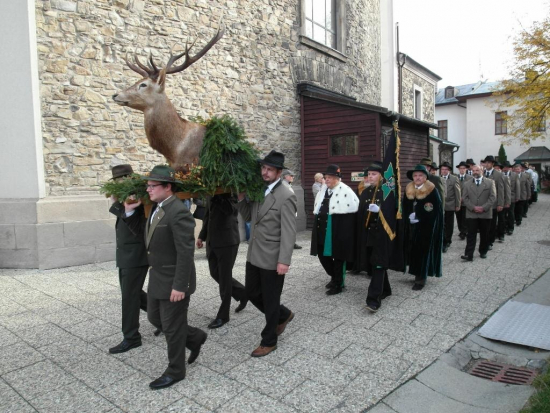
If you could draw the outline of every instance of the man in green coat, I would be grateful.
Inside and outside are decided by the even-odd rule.
[[[125,221],[126,215],[126,201],[115,199],[109,211],[117,217],[115,226],[116,232],[116,264],[118,269],[122,300],[122,325],[123,341],[116,346],[109,349],[110,354],[122,353],[142,345],[139,330],[139,314],[140,308],[147,312],[147,294],[142,290],[148,269],[148,264],[143,231],[133,232]],[[112,167],[112,179],[121,179],[132,174],[133,170],[130,165],[125,164]],[[145,221],[144,209],[141,205],[136,208],[129,208],[130,214],[137,220]]]

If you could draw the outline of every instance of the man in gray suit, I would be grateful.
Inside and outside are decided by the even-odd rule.
[[[498,238],[499,242],[503,242],[505,230],[503,218],[506,192],[504,179],[502,173],[498,171],[494,168],[496,161],[493,156],[490,155],[485,158],[485,168],[484,176],[489,179],[493,180],[495,184],[496,194],[496,199],[493,206],[493,211],[491,224],[489,232],[489,250],[491,250],[496,239]]]
[[[455,213],[459,212],[461,207],[461,189],[459,181],[456,176],[450,174],[451,166],[448,162],[443,162],[440,166],[441,177],[445,185],[445,197],[444,220],[444,233],[443,252],[446,253],[451,244],[454,226],[454,217]]]
[[[153,168],[149,176],[143,176],[147,181],[147,191],[153,204],[152,212],[145,225],[145,239],[150,269],[150,278],[148,288],[148,319],[156,327],[163,331],[166,338],[169,364],[163,375],[149,384],[150,388],[157,389],[168,387],[185,378],[185,348],[192,350],[188,362],[193,363],[199,355],[201,347],[208,337],[204,331],[188,325],[187,316],[190,298],[196,288],[196,275],[194,261],[194,234],[195,220],[187,208],[175,195],[176,186],[175,171],[170,166],[160,165]]]
[[[245,278],[245,290],[250,302],[265,314],[266,324],[261,334],[262,338],[260,345],[252,352],[251,357],[262,357],[277,349],[277,337],[283,333],[286,326],[294,317],[294,313],[280,303],[280,297],[283,289],[285,276],[289,269],[296,238],[296,224],[297,202],[296,196],[287,185],[282,184],[281,175],[284,168],[284,154],[272,150],[264,159],[260,159],[262,178],[266,186],[265,197],[262,202],[245,203],[245,193],[239,194],[238,209],[245,221],[251,221],[251,236],[248,249]]]
[[[518,176],[520,188],[519,195],[519,199],[516,203],[515,216],[516,221],[516,225],[519,226],[522,224],[522,218],[526,218],[526,211],[528,207],[528,201],[531,195],[530,184],[530,177],[524,171],[523,164],[517,163],[514,166],[514,171]]]
[[[466,237],[467,232],[466,219],[466,207],[462,201],[460,211],[456,212],[457,225],[459,230],[459,238],[463,241]],[[459,173],[457,176],[457,180],[459,181],[461,192],[461,197],[463,197],[464,191],[464,184],[473,178],[469,173],[468,175],[470,165],[463,161],[456,167],[459,169]]]
[[[481,258],[486,258],[489,245],[488,237],[493,212],[493,207],[496,197],[496,193],[493,180],[483,178],[481,169],[479,165],[471,165],[473,179],[464,184],[463,201],[467,209],[466,214],[467,228],[468,226],[467,243],[464,254],[460,257],[467,261],[473,261],[473,256],[477,241],[477,232],[480,231],[480,238],[479,251]]]
[[[510,201],[509,208],[505,209],[506,235],[512,235],[514,230],[515,216],[515,212],[516,204],[519,199],[521,189],[520,188],[520,183],[518,175],[512,171],[512,166],[509,161],[506,161],[503,166],[503,173],[507,178],[509,182],[510,186]]]

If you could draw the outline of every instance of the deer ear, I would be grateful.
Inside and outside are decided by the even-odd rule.
[[[165,69],[161,69],[158,77],[157,84],[159,85],[161,93],[163,91],[164,91],[166,75],[166,71]]]

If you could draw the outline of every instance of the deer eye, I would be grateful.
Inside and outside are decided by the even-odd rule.
[[[143,83],[139,85],[139,88],[146,87],[147,87],[147,84],[145,83]]]

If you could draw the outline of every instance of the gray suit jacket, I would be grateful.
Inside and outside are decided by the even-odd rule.
[[[288,186],[279,182],[266,196],[262,202],[247,203],[241,200],[238,204],[238,208],[245,222],[251,221],[251,230],[247,257],[247,261],[257,267],[268,270],[276,270],[278,263],[290,265],[296,238],[296,226],[297,198]]]
[[[464,184],[463,202],[466,207],[466,218],[477,219],[491,219],[493,214],[493,207],[496,197],[495,185],[493,180],[483,178],[481,184],[477,186],[474,178]],[[482,206],[485,212],[481,213],[472,212],[475,206]]]
[[[463,199],[464,195],[464,184],[470,180],[471,180],[474,178],[470,175],[469,175],[466,173],[463,180],[461,182],[460,177],[460,175],[457,175],[457,179],[460,185],[461,191],[461,196]],[[464,206],[463,204],[460,206]]]
[[[444,211],[456,211],[456,208],[460,208],[461,204],[461,187],[458,179],[456,176],[449,174],[447,179],[441,176],[441,178],[445,185],[445,204]]]
[[[181,292],[185,292],[186,296],[192,294],[196,288],[196,276],[194,260],[194,235],[195,221],[192,215],[180,200],[174,196],[163,203],[162,207],[156,214],[151,224],[149,217],[145,229],[145,238],[150,268],[150,275],[148,293],[152,298],[161,299],[169,299],[172,289]],[[157,206],[153,205],[152,214]]]
[[[505,204],[505,184],[503,174],[497,170],[493,169],[491,174],[487,179],[491,179],[495,182],[496,194],[496,199],[493,205],[493,209],[496,209],[498,206],[503,207]],[[486,173],[486,172],[483,173],[485,179]]]
[[[521,191],[519,176],[514,172],[510,171],[509,173],[509,177],[508,178],[510,182],[511,194],[511,203],[513,203],[519,200]]]
[[[523,172],[518,175],[520,186],[519,199],[523,201],[530,199],[531,192],[530,189],[530,182],[529,178],[530,178],[528,174],[524,172]]]

